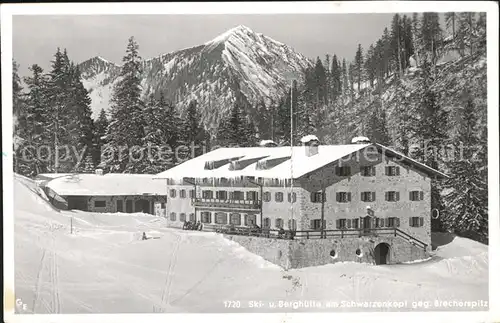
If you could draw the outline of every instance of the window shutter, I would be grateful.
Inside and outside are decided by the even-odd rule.
[[[351,228],[352,222],[352,220],[351,219],[347,219],[347,228]]]
[[[371,176],[376,176],[376,169],[373,165],[371,168],[371,172],[370,170],[371,173]]]
[[[372,201],[375,201],[376,199],[376,192],[372,192]]]
[[[399,176],[400,174],[400,167],[398,166],[395,167],[395,172],[396,174],[395,175]]]
[[[340,200],[340,195],[337,191],[336,196],[336,201],[339,202]]]
[[[419,220],[421,221],[419,221],[420,223],[419,222],[421,228],[424,224],[424,218],[422,217],[421,216]]]
[[[247,226],[248,224],[248,216],[246,213],[244,216],[244,225]]]
[[[326,229],[326,220],[323,220],[322,223],[322,228],[325,229]]]
[[[388,201],[389,201],[389,192],[385,192],[385,200]]]
[[[336,221],[336,228],[339,229],[340,229],[340,221],[338,218]]]
[[[387,166],[385,168],[385,175],[388,176],[390,175],[390,168],[391,167]]]
[[[351,199],[351,192],[348,192],[347,195],[347,199],[350,203]]]
[[[420,190],[419,196],[420,194],[420,200],[423,200],[424,197],[422,196],[424,195],[422,190],[421,192]]]
[[[310,220],[310,229],[314,229],[315,228],[314,225],[314,220]]]
[[[400,226],[400,219],[399,218],[395,218],[395,226],[398,227]]]
[[[400,199],[400,193],[398,192],[396,192],[396,201],[399,201]]]
[[[386,219],[382,218],[380,220],[380,227],[385,227],[385,220]]]
[[[360,222],[359,227],[362,228],[364,227],[364,218],[360,218],[359,224]]]

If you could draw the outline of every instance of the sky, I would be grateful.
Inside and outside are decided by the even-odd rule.
[[[323,59],[326,54],[336,54],[349,60],[353,58],[358,42],[365,48],[380,37],[385,27],[389,27],[393,13],[363,14],[288,14],[246,15],[236,14],[214,15],[188,15],[184,14],[170,15],[66,15],[13,16],[13,52],[14,58],[20,66],[20,74],[24,76],[29,74],[28,67],[35,63],[48,70],[50,63],[58,47],[67,49],[69,58],[73,61],[79,63],[96,56],[100,56],[112,62],[121,63],[129,37],[134,35],[139,45],[140,55],[146,59],[177,50],[202,44],[230,29],[239,25],[245,25],[255,32],[260,33],[286,44],[308,57],[313,58],[319,56]]]

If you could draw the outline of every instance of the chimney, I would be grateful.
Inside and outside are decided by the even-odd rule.
[[[103,175],[103,170],[101,169],[96,169],[95,172],[96,175]]]
[[[309,157],[318,154],[319,144],[320,144],[319,140],[316,136],[312,135],[307,135],[303,137],[302,136],[301,141],[302,143],[305,148],[305,155]]]

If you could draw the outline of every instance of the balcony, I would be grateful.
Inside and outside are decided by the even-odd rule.
[[[261,204],[261,200],[229,200],[213,199],[197,198],[192,200],[192,205],[196,207],[209,208],[217,209],[240,210],[247,210],[260,211]]]

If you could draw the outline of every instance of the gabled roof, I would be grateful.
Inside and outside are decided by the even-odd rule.
[[[403,156],[402,160],[413,165],[424,172],[432,176],[447,176],[442,173],[381,145],[368,143],[364,144],[336,145],[318,145],[318,154],[309,157],[305,155],[303,146],[281,147],[220,148],[185,162],[164,172],[157,174],[156,178],[180,180],[184,178],[227,178],[254,177],[288,179],[292,178],[296,179],[358,151],[372,145],[392,156]],[[246,167],[233,169],[228,161],[232,158],[239,160],[253,160]],[[221,166],[210,169],[205,167],[206,163],[221,161],[227,162],[217,164]],[[273,166],[268,168],[257,166],[264,165],[267,160]]]
[[[105,175],[89,174],[72,174],[65,176],[56,178],[46,183],[46,186],[61,196],[98,196],[149,195],[166,195],[167,190],[165,181],[153,180],[154,175],[142,174],[116,174],[110,173]]]

